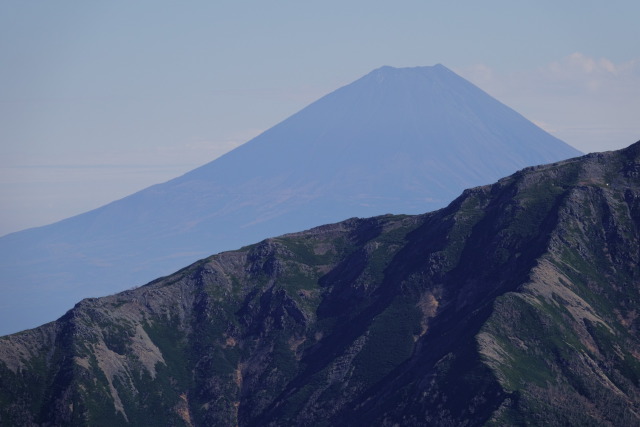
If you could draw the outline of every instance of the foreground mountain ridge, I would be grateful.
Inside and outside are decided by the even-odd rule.
[[[4,425],[370,425],[638,425],[640,421],[640,341],[637,309],[640,302],[640,141],[622,151],[592,154],[558,163],[528,168],[491,185],[468,189],[445,209],[421,215],[391,215],[349,220],[267,240],[238,250],[215,255],[142,287],[104,298],[84,300],[56,322],[0,339],[0,423]]]
[[[151,280],[213,253],[236,248],[268,237],[357,216],[364,217],[388,213],[420,213],[444,207],[465,188],[487,184],[527,166],[562,160],[581,154],[443,66],[407,68],[382,67],[324,97],[245,144],[210,163],[166,183],[155,185],[109,205],[49,226],[0,237],[0,335],[35,326],[57,318],[82,298],[110,294]]]

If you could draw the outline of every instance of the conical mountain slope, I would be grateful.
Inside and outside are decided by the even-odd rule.
[[[594,154],[550,165],[528,168],[494,184],[468,190],[444,209],[418,216],[392,215],[346,221],[280,237],[204,259],[172,275],[113,296],[82,301],[60,319],[39,328],[0,338],[0,420],[9,425],[228,425],[251,426],[313,425],[349,426],[358,425],[448,426],[513,425],[630,426],[640,425],[640,142],[622,151]]]
[[[0,333],[8,333],[56,318],[81,297],[103,295],[139,284],[176,269],[210,253],[239,246],[266,237],[355,216],[361,217],[387,213],[418,213],[442,207],[467,187],[488,183],[524,167],[573,157],[580,153],[545,132],[443,66],[439,66],[398,69],[385,66],[328,95],[230,153],[177,179],[152,187],[101,208],[46,227],[28,230],[0,238],[0,275],[3,297],[0,307]]]

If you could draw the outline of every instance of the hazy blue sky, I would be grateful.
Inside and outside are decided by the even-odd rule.
[[[281,121],[319,97],[383,65],[402,66],[444,64],[566,142],[585,152],[622,148],[640,139],[640,38],[637,32],[640,3],[636,0],[622,1],[335,1],[310,2],[292,1],[121,1],[9,0],[0,3],[0,234],[53,222],[94,208],[155,183],[165,181],[213,159]]]

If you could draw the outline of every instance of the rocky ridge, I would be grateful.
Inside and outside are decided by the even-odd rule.
[[[266,240],[250,246],[212,256],[147,285],[104,298],[83,300],[58,321],[0,339],[0,425],[355,425],[636,425],[640,423],[640,344],[638,312],[640,294],[640,142],[622,151],[593,154],[549,165],[528,168],[488,186],[468,189],[446,208],[423,215],[390,215],[346,221]]]

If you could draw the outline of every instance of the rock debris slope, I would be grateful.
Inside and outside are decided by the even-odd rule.
[[[466,190],[446,208],[423,215],[389,215],[346,221],[266,240],[250,246],[212,256],[148,285],[104,298],[83,300],[57,321],[32,330],[0,338],[0,423],[7,425],[229,425],[252,426],[313,425],[537,425],[616,426],[640,424],[640,343],[638,310],[640,299],[640,142],[620,151],[594,154],[557,163],[524,169],[491,185]]]

